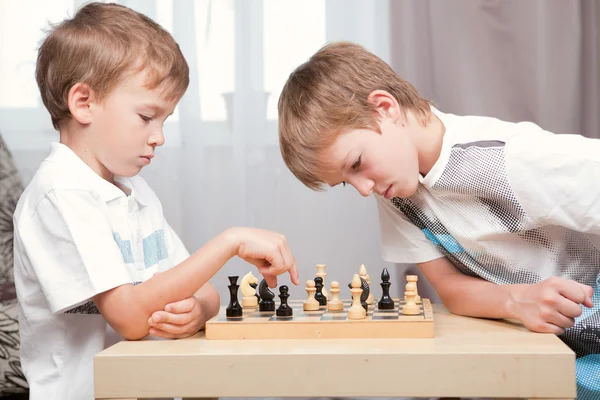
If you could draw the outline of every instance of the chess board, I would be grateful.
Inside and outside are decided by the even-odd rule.
[[[351,304],[351,300],[344,300],[344,310],[335,312],[328,311],[326,306],[322,306],[316,311],[303,311],[303,300],[290,301],[289,304],[294,314],[290,317],[277,317],[275,311],[261,312],[258,308],[244,309],[243,317],[235,318],[226,318],[225,313],[225,306],[221,308],[220,313],[206,323],[206,338],[219,340],[240,339],[307,339],[330,338],[429,338],[434,336],[434,319],[430,299],[423,298],[420,307],[420,313],[416,315],[405,315],[400,312],[405,300],[394,299],[396,307],[392,310],[377,310],[377,300],[370,306],[365,319],[357,320],[348,319],[347,312]]]

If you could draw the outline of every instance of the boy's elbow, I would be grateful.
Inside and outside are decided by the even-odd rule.
[[[138,313],[126,312],[117,318],[107,319],[107,321],[111,326],[119,335],[128,340],[141,340],[149,334],[149,326],[147,322],[148,318],[142,312]]]
[[[121,330],[123,332],[118,332],[123,338],[127,340],[134,341],[140,340],[146,337],[149,333],[148,329],[147,329],[126,328]]]
[[[130,292],[130,288],[113,289],[112,293],[107,292],[97,296],[93,300],[107,323],[114,329],[116,333],[128,340],[138,340],[146,337],[149,333],[149,327],[148,320],[150,316],[141,304],[133,299]]]

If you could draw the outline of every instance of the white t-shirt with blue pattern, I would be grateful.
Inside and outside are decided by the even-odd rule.
[[[19,321],[22,366],[29,385],[31,400],[48,400],[93,399],[93,356],[107,346],[121,339],[107,324],[91,300],[93,296],[124,284],[137,284],[178,264],[189,256],[181,241],[165,220],[160,201],[142,177],[118,178],[117,182],[123,190],[101,178],[64,144],[52,143],[50,155],[45,159],[21,197],[14,215],[15,282],[21,313]]]

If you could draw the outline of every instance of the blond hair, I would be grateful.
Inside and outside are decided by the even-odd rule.
[[[383,60],[356,44],[345,42],[336,42],[324,46],[307,61],[292,72],[284,86],[278,104],[280,149],[285,163],[292,173],[305,185],[314,190],[321,190],[324,182],[318,177],[323,175],[325,167],[317,158],[320,152],[333,144],[337,136],[343,131],[353,129],[368,129],[380,132],[379,121],[375,106],[369,99],[369,94],[375,90],[385,90],[396,98],[405,116],[408,110],[413,111],[423,125],[428,123],[431,113],[431,103],[421,97],[412,85],[398,76]]]
[[[160,86],[166,99],[172,100],[181,98],[187,89],[189,82],[189,67],[179,47],[170,34],[158,24],[151,19],[126,7],[116,4],[90,3],[81,8],[72,19],[65,20],[51,29],[39,49],[36,68],[36,78],[43,102],[51,116],[53,126],[58,129],[61,122],[71,117],[68,105],[68,92],[77,83],[86,83],[100,100],[127,76],[143,71],[147,72],[146,88],[153,89]]]

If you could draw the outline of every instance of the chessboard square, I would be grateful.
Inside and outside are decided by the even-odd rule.
[[[303,310],[302,313],[308,316],[313,315],[319,316],[322,315],[324,311],[322,310],[311,310],[313,311],[307,310],[308,311]]]
[[[395,320],[399,319],[399,316],[396,314],[392,314],[388,315],[375,315],[371,318],[374,320]]]
[[[320,319],[320,320],[325,321],[326,321],[347,320],[347,313],[343,312],[345,313],[327,313],[322,315]]]
[[[269,318],[275,314],[275,312],[273,311],[268,311],[264,312],[257,312],[251,315],[253,317],[259,319],[265,318]]]
[[[294,319],[294,316],[282,317],[281,317],[274,314],[267,320],[270,321],[290,321]]]
[[[375,311],[374,309],[374,314],[393,314],[398,313],[398,310],[396,309],[388,309],[390,310],[384,309],[376,309]]]

